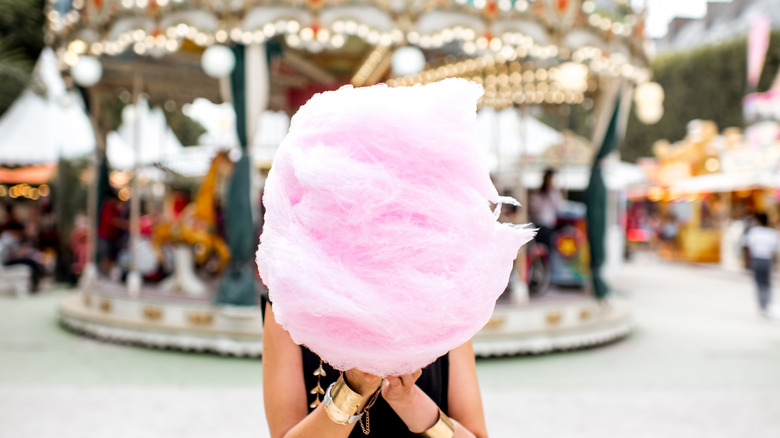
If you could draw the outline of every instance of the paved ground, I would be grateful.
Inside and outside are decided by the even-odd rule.
[[[663,264],[648,257],[627,266],[621,279],[613,283],[618,295],[628,298],[633,304],[637,327],[633,335],[622,342],[590,350],[543,356],[480,360],[478,366],[489,427],[492,437],[707,438],[780,437],[780,322],[758,318],[749,277],[705,267]],[[0,438],[207,437],[268,437],[262,412],[261,361],[151,350],[107,344],[75,336],[58,328],[55,316],[56,302],[67,292],[52,291],[24,300],[0,297]]]

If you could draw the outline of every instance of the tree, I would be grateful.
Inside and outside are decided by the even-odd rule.
[[[43,26],[44,22],[43,5],[43,0],[0,0],[0,116],[4,113],[25,87],[32,84],[31,70],[43,46]]]
[[[631,110],[626,136],[620,149],[623,159],[633,161],[641,157],[650,156],[653,143],[659,139],[680,140],[686,135],[686,127],[691,120],[702,119],[714,121],[721,130],[728,127],[743,127],[742,100],[747,92],[746,74],[747,41],[745,37],[728,42],[704,47],[688,51],[659,56],[651,62],[653,78],[665,89],[664,116],[657,124],[648,126],[641,123]],[[765,64],[757,90],[762,91],[769,89],[780,68],[780,29],[772,32]]]

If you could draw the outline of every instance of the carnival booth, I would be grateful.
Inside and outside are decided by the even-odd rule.
[[[479,108],[523,113],[527,110],[554,111],[562,106],[586,104],[593,108],[596,120],[592,143],[601,146],[594,154],[595,188],[602,187],[603,145],[619,131],[616,103],[622,86],[626,97],[634,85],[648,82],[643,14],[624,3],[572,0],[347,2],[309,1],[240,2],[233,7],[192,1],[158,2],[111,0],[96,3],[50,0],[47,7],[47,40],[56,47],[59,63],[96,100],[121,88],[132,91],[134,103],[144,92],[154,101],[171,101],[180,106],[205,98],[215,103],[229,102],[235,110],[239,154],[217,166],[214,180],[205,178],[199,187],[204,193],[224,193],[226,230],[225,246],[215,243],[211,219],[215,213],[194,202],[180,221],[167,225],[180,254],[178,265],[187,264],[176,288],[166,289],[145,283],[131,270],[127,283],[109,283],[92,275],[84,275],[80,293],[64,300],[59,311],[64,326],[99,337],[152,345],[254,356],[261,355],[261,319],[256,297],[261,290],[252,262],[256,241],[248,239],[259,212],[255,200],[260,186],[249,162],[266,167],[275,145],[257,139],[265,134],[257,122],[266,110],[290,116],[315,93],[336,89],[348,83],[358,88],[384,82],[391,87],[430,83],[459,76],[484,86],[484,95],[478,101]],[[475,351],[481,355],[539,352],[593,345],[623,337],[631,328],[629,313],[618,300],[607,306],[592,296],[530,304],[521,287],[494,309],[493,317],[475,337]],[[222,275],[211,283],[203,282],[192,261],[205,246],[220,258],[230,254]],[[502,187],[512,177],[511,191],[518,192],[535,173],[521,170],[510,177],[502,171],[497,179]],[[138,205],[131,214],[131,232],[138,235]],[[227,192],[219,192],[217,180],[228,186]],[[503,170],[510,164],[502,157],[498,158]],[[197,240],[193,236],[211,236],[211,240]],[[598,202],[593,209],[608,208]]]
[[[743,265],[739,239],[755,213],[768,213],[773,219],[777,218],[777,190],[780,186],[777,176],[777,167],[780,162],[780,145],[777,141],[776,124],[770,123],[760,127],[749,127],[747,140],[739,128],[727,128],[720,135],[714,123],[707,121],[692,121],[689,126],[689,132],[684,140],[671,145],[663,141],[656,144],[654,149],[659,163],[653,173],[656,177],[643,196],[655,204],[656,230],[667,243],[666,247],[661,246],[661,256],[697,262],[720,263],[729,268],[738,269]],[[763,131],[760,136],[754,129]],[[774,131],[766,135],[769,128]]]

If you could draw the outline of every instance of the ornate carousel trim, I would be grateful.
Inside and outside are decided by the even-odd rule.
[[[59,318],[62,325],[75,332],[111,342],[132,344],[152,348],[166,348],[196,352],[205,352],[243,357],[260,357],[262,353],[262,316],[259,308],[242,308],[214,306],[204,300],[151,298],[133,299],[107,291],[83,290],[66,298],[60,303]],[[521,306],[513,305],[498,305],[488,323],[474,338],[474,353],[480,357],[546,353],[556,351],[586,348],[608,343],[621,339],[631,332],[633,324],[626,305],[617,299],[602,304],[590,297],[577,296],[563,299]]]
[[[111,342],[128,343],[154,348],[169,348],[187,351],[204,352],[247,357],[260,357],[262,352],[262,316],[259,308],[237,308],[212,306],[205,302],[189,302],[185,300],[135,299],[94,291],[82,291],[66,298],[60,303],[59,318],[62,325],[75,332]]]

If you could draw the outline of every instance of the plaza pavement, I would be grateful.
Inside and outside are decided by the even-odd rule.
[[[489,431],[492,437],[673,438],[771,438],[780,437],[780,321],[764,320],[757,315],[750,278],[744,273],[729,273],[713,267],[664,263],[647,256],[626,266],[620,278],[613,283],[616,294],[631,301],[637,328],[628,339],[595,349],[540,356],[478,360],[478,368]],[[50,291],[25,299],[0,297],[0,438],[145,438],[268,437],[263,411],[261,361],[163,351],[109,344],[76,336],[59,328],[56,319],[56,303],[67,291]]]

